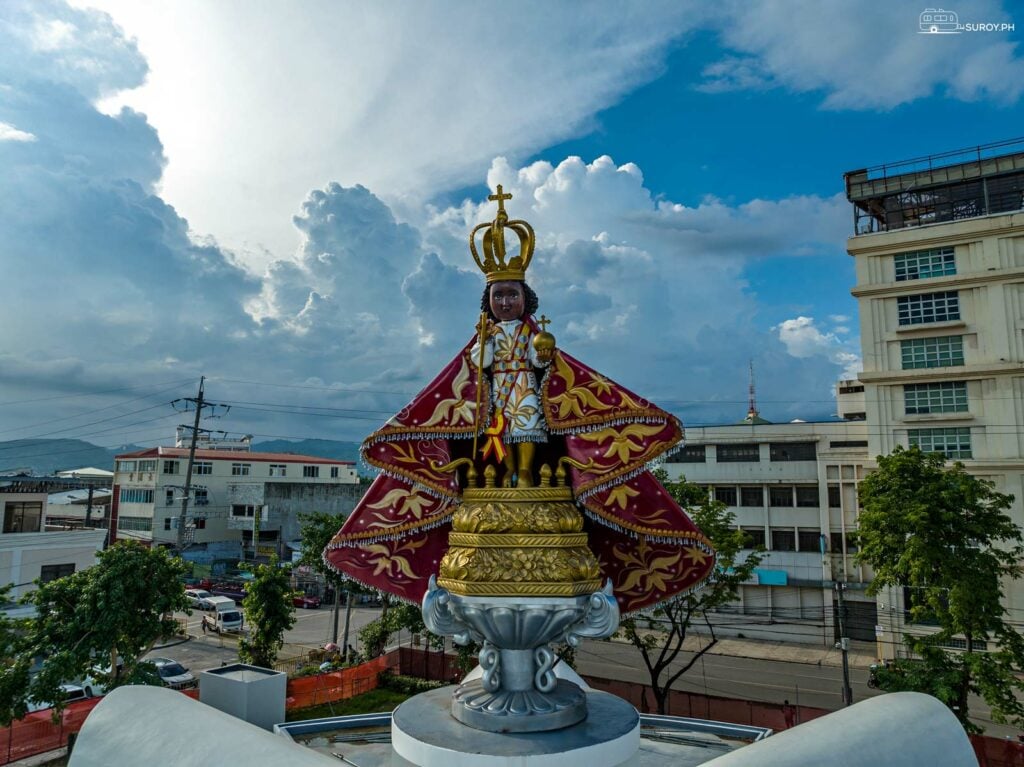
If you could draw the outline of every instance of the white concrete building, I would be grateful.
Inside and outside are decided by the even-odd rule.
[[[862,344],[869,455],[888,454],[896,445],[916,445],[963,462],[970,472],[994,481],[999,490],[1015,495],[1012,518],[1024,527],[1024,211],[1024,140],[846,173],[847,196],[854,206],[856,232],[846,246],[854,258]],[[904,594],[896,591],[879,597],[880,647],[890,654],[901,649],[900,638],[905,631]],[[1024,583],[1007,583],[1007,604],[1011,620],[1020,622],[1024,616]]]
[[[35,589],[33,581],[40,579],[45,582],[95,565],[97,551],[102,551],[106,530],[80,530],[65,532],[45,532],[43,524],[47,508],[47,494],[45,488],[32,486],[38,484],[32,477],[0,483],[0,585],[12,585],[11,600],[16,599]],[[0,604],[0,608],[11,614],[22,614],[24,609]]]
[[[684,475],[687,480],[706,487],[714,498],[727,504],[738,525],[749,534],[752,546],[764,546],[768,555],[750,583],[742,587],[738,604],[713,616],[717,631],[729,636],[742,633],[745,637],[833,645],[837,636],[833,604],[835,583],[845,583],[847,634],[856,639],[874,640],[875,602],[863,594],[871,573],[853,561],[855,550],[850,534],[857,526],[856,489],[867,461],[867,428],[864,421],[773,424],[757,417],[755,410],[743,424],[686,428],[686,448],[668,459],[664,467],[673,479]]]
[[[258,554],[284,556],[284,542],[297,538],[297,514],[302,511],[338,511],[351,509],[360,493],[354,462],[285,453],[268,453],[197,448],[193,464],[192,489],[186,520],[186,542],[208,543],[239,540],[245,550],[252,551],[254,531],[258,530]],[[157,447],[116,456],[111,516],[115,540],[131,539],[159,545],[175,545],[186,479],[189,449],[174,447]]]

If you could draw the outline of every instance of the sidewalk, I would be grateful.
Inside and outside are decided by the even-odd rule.
[[[842,666],[842,653],[838,649],[816,645],[745,639],[728,638],[718,638],[717,643],[708,651],[709,655],[730,656],[773,661],[837,667]],[[877,661],[874,643],[869,642],[849,641],[848,661],[851,668],[867,668]],[[706,635],[692,634],[685,639],[683,647],[684,651],[696,652],[710,640]],[[621,639],[612,641],[626,641]]]

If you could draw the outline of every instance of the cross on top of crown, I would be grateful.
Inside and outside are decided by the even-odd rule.
[[[501,184],[498,184],[496,194],[492,194],[487,197],[489,201],[498,201],[498,213],[505,212],[504,205],[504,201],[512,199],[512,193],[503,193],[503,188]]]

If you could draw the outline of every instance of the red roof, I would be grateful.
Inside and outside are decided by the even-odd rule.
[[[342,465],[354,465],[355,462],[307,455],[287,453],[257,452],[205,449],[195,449],[195,459],[215,459],[248,462],[268,462],[283,463],[287,462],[298,463]],[[189,448],[165,447],[155,447],[135,452],[116,455],[114,460],[146,458],[188,458]]]

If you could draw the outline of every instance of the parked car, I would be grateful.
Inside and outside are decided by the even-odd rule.
[[[178,662],[168,658],[147,658],[145,661],[154,665],[165,687],[179,690],[197,687],[198,681],[190,671]]]
[[[109,686],[111,670],[110,666],[105,666],[98,664],[91,667],[87,674],[78,684],[85,690],[86,696],[90,698],[105,695]],[[118,657],[118,671],[123,670],[123,661]]]
[[[321,600],[316,596],[299,593],[293,596],[293,605],[296,607],[311,609],[315,609],[321,607]]]
[[[75,684],[62,684],[61,687],[65,694],[65,702],[70,703],[81,700],[85,700],[92,696],[88,695],[83,687]],[[52,708],[55,703],[49,702],[30,702],[27,707],[28,714],[29,713]]]
[[[210,609],[210,604],[209,600],[212,595],[210,592],[203,589],[186,589],[184,593],[191,606],[202,610],[206,610]]]

